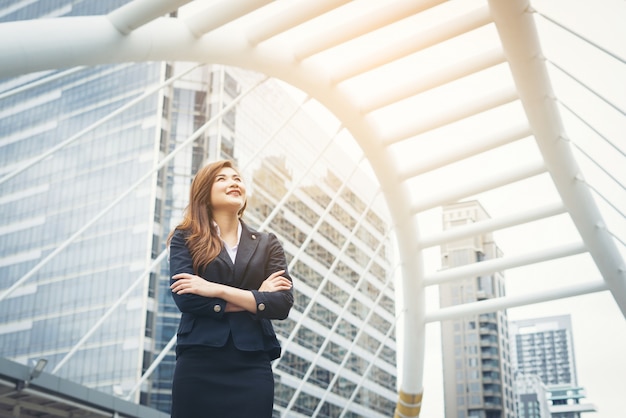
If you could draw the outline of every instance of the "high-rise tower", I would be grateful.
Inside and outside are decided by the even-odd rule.
[[[510,359],[507,315],[505,311],[498,311],[442,322],[442,350],[444,381],[444,394],[446,418],[512,418],[516,416],[514,391]],[[444,307],[475,302],[505,295],[503,275],[497,272],[486,276],[470,277],[448,284],[440,285],[440,305]],[[442,268],[464,265],[501,256],[500,250],[489,233],[442,246]],[[448,205],[443,208],[443,218],[444,230],[486,219],[488,215],[478,202],[472,201]]]
[[[581,399],[586,398],[584,388],[578,386],[571,319],[569,315],[554,316],[513,321],[510,325],[512,345],[512,353],[516,375],[529,376],[536,376],[545,386],[548,393],[549,409],[552,418],[580,418],[582,412],[595,412],[595,406],[581,403]],[[533,390],[527,390],[527,394],[532,394]]]

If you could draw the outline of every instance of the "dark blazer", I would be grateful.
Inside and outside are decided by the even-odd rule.
[[[190,294],[179,295],[172,293],[175,302],[182,314],[177,334],[177,345],[179,349],[187,346],[198,345],[213,347],[223,347],[231,334],[234,346],[243,351],[268,351],[272,360],[280,357],[280,347],[270,319],[286,319],[293,304],[293,294],[291,290],[276,292],[263,292],[257,291],[264,280],[273,273],[280,270],[285,270],[284,276],[290,280],[283,248],[274,234],[254,231],[242,222],[242,231],[234,265],[224,247],[221,253],[198,274],[206,280],[250,290],[253,294],[257,304],[257,313],[243,312],[225,313],[226,300],[218,298],[211,298]],[[185,231],[175,230],[170,243],[170,274],[187,273],[194,274],[191,256],[186,245]]]

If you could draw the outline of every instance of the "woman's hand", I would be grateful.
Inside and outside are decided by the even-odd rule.
[[[285,270],[280,270],[270,275],[260,286],[259,291],[266,292],[273,292],[291,289],[292,285],[290,280],[282,276],[283,273],[285,273]]]
[[[224,285],[208,281],[198,276],[187,273],[180,273],[172,277],[175,281],[170,287],[173,292],[180,295],[185,294],[194,294],[206,297],[220,297],[219,294]]]

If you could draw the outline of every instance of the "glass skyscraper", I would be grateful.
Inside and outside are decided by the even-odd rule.
[[[147,281],[138,280],[150,259],[152,244],[149,239],[154,213],[154,190],[156,175],[139,181],[154,164],[158,95],[148,97],[115,118],[81,134],[85,128],[101,120],[163,78],[161,64],[148,63],[136,65],[121,65],[35,73],[0,81],[0,178],[0,284],[2,299],[0,303],[0,343],[2,356],[26,363],[38,358],[48,358],[48,370],[94,388],[111,391],[114,386],[139,379],[145,348],[152,345],[152,327],[148,326],[155,305]],[[14,2],[0,3],[0,20],[7,21],[29,18],[101,13],[124,2]],[[14,176],[8,176],[64,141],[68,144]],[[110,309],[135,282],[128,295],[115,310]],[[132,183],[138,183],[130,193],[126,193]],[[93,327],[101,319],[106,319],[98,328]]]
[[[234,158],[250,188],[246,221],[254,227],[275,232],[284,245],[295,286],[295,306],[287,320],[274,323],[284,348],[283,357],[274,363],[276,382],[276,416],[383,417],[395,410],[396,386],[392,251],[384,206],[370,178],[332,135],[322,130],[279,83],[245,71],[219,66],[195,66],[187,63],[146,63],[113,65],[29,74],[0,82],[0,355],[25,364],[46,357],[48,372],[167,411],[174,358],[170,351],[146,381],[136,385],[174,335],[179,315],[169,293],[165,241],[169,232],[178,222],[186,205],[191,177],[206,161],[219,158]],[[0,20],[102,13],[125,2],[13,2],[0,3]]]

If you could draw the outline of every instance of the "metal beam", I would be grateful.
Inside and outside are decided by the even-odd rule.
[[[107,17],[118,31],[123,35],[127,35],[134,30],[159,17],[167,14],[190,2],[192,0],[134,0],[110,12]]]
[[[495,48],[465,59],[443,69],[439,68],[428,74],[422,74],[416,71],[414,79],[403,79],[403,82],[394,84],[392,79],[386,82],[384,93],[373,97],[363,99],[359,107],[360,111],[365,114],[400,101],[454,81],[466,76],[476,73],[506,62],[504,55],[500,48]]]
[[[581,254],[587,252],[586,246],[582,243],[574,243],[519,255],[496,258],[477,263],[464,265],[444,270],[425,276],[423,282],[424,286],[438,285],[460,279],[479,276],[504,271],[508,269],[570,256]]]
[[[448,0],[430,0],[426,1],[404,0],[392,2],[387,1],[379,3],[379,7],[362,14],[354,16],[354,20],[350,22],[343,21],[329,28],[323,33],[317,33],[308,38],[297,42],[294,49],[294,54],[297,60],[300,61],[320,52],[331,48],[381,28],[394,22],[424,11],[437,5],[443,3]]]
[[[446,230],[440,233],[427,236],[421,239],[419,243],[421,249],[435,246],[466,238],[480,235],[506,228],[543,219],[565,213],[567,212],[561,201],[532,210],[526,210],[522,212],[498,218],[491,218],[466,225],[460,226]]]
[[[213,3],[208,7],[200,11],[195,12],[191,16],[182,18],[192,34],[199,37],[230,22],[247,14],[272,2],[274,0],[240,0],[236,1],[228,0],[221,0],[223,1]]]
[[[492,22],[489,10],[486,6],[463,15],[451,19],[433,28],[408,35],[404,38],[374,50],[370,50],[356,58],[349,61],[345,60],[337,65],[331,75],[331,79],[334,84],[338,84],[348,79],[381,66],[455,37],[486,25]]]
[[[518,99],[518,94],[512,85],[510,88],[491,93],[479,98],[472,98],[471,102],[467,101],[459,104],[457,106],[445,109],[435,117],[427,118],[417,118],[402,125],[381,133],[381,140],[387,146],[391,145],[410,138],[478,114],[512,102]]]
[[[496,177],[491,172],[486,179],[479,179],[471,184],[463,184],[453,189],[451,188],[438,195],[430,196],[412,204],[410,208],[411,213],[416,214],[451,202],[455,202],[461,199],[494,189],[499,187],[545,173],[546,169],[542,161],[529,163],[522,167],[512,168],[504,173],[499,173]]]
[[[459,146],[447,149],[439,155],[430,154],[427,159],[402,170],[398,170],[398,180],[404,181],[464,159],[471,157],[530,136],[532,132],[526,123],[522,126],[507,126],[505,130],[480,138],[469,138],[464,141],[464,147]]]
[[[426,323],[462,318],[464,317],[522,306],[589,294],[608,290],[607,284],[599,280],[594,282],[588,282],[580,284],[574,284],[559,288],[515,296],[509,296],[485,300],[445,308],[426,314]]]
[[[247,37],[251,45],[255,46],[268,39],[294,27],[343,5],[351,0],[317,0],[315,1],[296,1],[288,2],[290,7],[260,22],[259,21],[257,26],[252,28],[248,31]]]
[[[155,61],[178,61],[205,62],[201,48],[196,44],[200,41],[195,38],[183,21],[173,18],[158,18],[144,24],[126,35],[120,32],[106,15],[98,16],[83,16],[17,21],[0,23],[0,54],[2,61],[0,68],[0,77],[10,77],[43,70],[68,68],[83,65],[88,66],[117,63]],[[224,40],[218,39],[209,51],[220,50],[225,47]]]
[[[502,42],[520,98],[547,168],[562,199],[573,221],[624,316],[626,316],[626,264],[612,237],[605,227],[605,223],[588,186],[581,179],[582,175],[568,141],[564,139],[564,127],[553,94],[545,62],[543,58],[535,24],[528,0],[488,0],[496,26]]]

